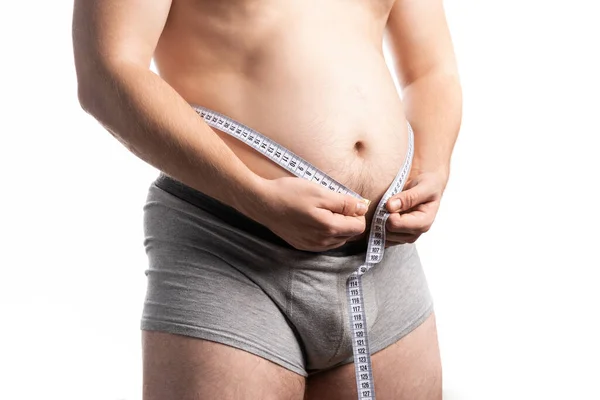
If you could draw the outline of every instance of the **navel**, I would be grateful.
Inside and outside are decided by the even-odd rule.
[[[354,145],[354,150],[357,155],[361,155],[364,153],[365,149],[365,144],[361,141],[357,141]]]

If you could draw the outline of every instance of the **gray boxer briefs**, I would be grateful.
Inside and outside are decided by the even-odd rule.
[[[150,187],[144,210],[145,249],[150,263],[146,272],[148,283],[141,324],[142,329],[184,335],[225,344],[257,355],[304,376],[319,372],[353,361],[345,286],[347,277],[365,261],[366,242],[348,243],[340,248],[321,253],[306,252],[295,249],[266,228],[226,205],[161,173]],[[397,341],[419,326],[432,312],[433,307],[426,279],[414,243],[387,248],[383,260],[363,276],[364,294],[371,353],[376,353]]]

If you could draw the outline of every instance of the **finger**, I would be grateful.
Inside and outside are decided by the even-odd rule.
[[[329,227],[328,234],[333,237],[337,236],[346,237],[351,237],[363,233],[366,227],[365,217],[352,217],[346,216],[339,214],[331,214],[331,218],[328,224]]]
[[[426,181],[420,181],[412,188],[405,190],[390,198],[385,206],[389,212],[399,212],[408,210],[418,205],[435,199],[436,194],[436,190],[433,182],[425,180]]]
[[[420,234],[386,233],[386,246],[397,244],[401,244],[414,243],[420,236]]]
[[[330,240],[322,243],[313,250],[319,252],[330,250],[332,250],[338,248],[346,244],[347,240],[348,239],[342,238],[333,238]]]
[[[427,232],[430,228],[433,222],[433,217],[428,213],[421,210],[415,210],[404,214],[394,213],[390,214],[386,223],[386,227],[389,232],[396,233],[408,233],[410,234]]]
[[[344,194],[330,192],[328,195],[323,197],[321,204],[321,206],[329,210],[334,213],[349,216],[362,216],[366,214],[370,203],[369,200],[356,198],[355,197]]]

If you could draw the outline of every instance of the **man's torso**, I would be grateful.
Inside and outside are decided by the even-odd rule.
[[[393,179],[404,160],[407,143],[407,127],[401,102],[383,56],[382,41],[387,15],[392,4],[391,0],[325,0],[241,0],[235,1],[173,0],[172,9],[155,53],[155,62],[161,76],[189,102],[219,111],[259,131],[302,157],[354,191],[377,202]],[[225,134],[216,131],[248,167],[261,176],[272,179],[289,174],[250,148]]]

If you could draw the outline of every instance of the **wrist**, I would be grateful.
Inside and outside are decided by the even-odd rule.
[[[254,220],[260,222],[261,216],[264,215],[265,205],[270,192],[269,185],[270,181],[256,174],[252,173],[244,179],[243,187],[243,191],[238,190],[232,194],[232,198],[235,199],[233,206],[235,208],[241,213]]]
[[[448,164],[427,165],[423,163],[417,161],[413,161],[410,174],[414,176],[426,173],[431,173],[437,175],[445,181],[449,180],[450,169],[450,165]]]
[[[413,165],[409,174],[409,180],[418,180],[422,178],[426,175],[430,178],[432,178],[437,182],[443,193],[447,185],[449,179],[450,169],[450,165],[432,165],[424,166],[419,164],[415,165]]]

